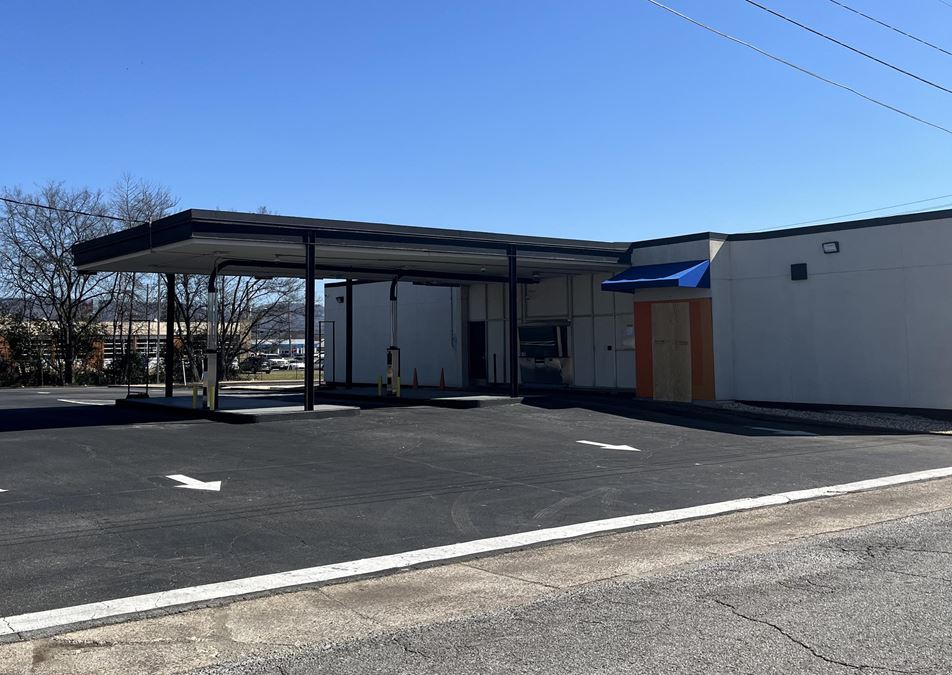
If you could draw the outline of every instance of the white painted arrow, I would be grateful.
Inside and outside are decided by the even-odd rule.
[[[626,445],[615,445],[584,440],[579,440],[578,443],[593,445],[603,449],[622,450],[640,452],[639,449]]]
[[[215,491],[220,491],[221,487],[221,481],[213,481],[205,482],[180,474],[165,476],[168,478],[183,484],[174,487],[189,489]]]

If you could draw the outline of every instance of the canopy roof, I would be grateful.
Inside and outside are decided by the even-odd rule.
[[[137,227],[76,244],[72,250],[77,269],[87,272],[151,272],[209,274],[219,265],[223,274],[258,276],[304,276],[305,240],[310,238],[315,244],[317,277],[321,278],[390,279],[396,276],[409,281],[449,281],[461,282],[506,281],[509,250],[517,253],[519,278],[523,281],[570,273],[615,272],[628,262],[630,244],[537,237],[371,223],[191,209]]]

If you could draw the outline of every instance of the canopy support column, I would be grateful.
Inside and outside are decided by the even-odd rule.
[[[166,301],[165,352],[165,377],[164,381],[165,387],[164,397],[172,397],[173,393],[174,358],[174,332],[175,310],[175,274],[165,274],[167,293]]]
[[[400,352],[398,344],[398,291],[399,276],[395,276],[391,281],[389,297],[390,301],[390,346],[387,352],[387,393],[393,395],[399,395],[400,389]]]
[[[398,306],[397,285],[400,277],[394,277],[391,282],[389,295],[390,303],[390,344],[391,348],[398,348]]]
[[[315,397],[314,384],[315,294],[315,247],[313,235],[309,234],[305,236],[305,332],[304,358],[305,362],[304,379],[305,394],[304,399],[304,409],[311,412],[314,408],[314,401]]]
[[[508,328],[510,397],[517,397],[519,393],[518,332],[517,289],[518,278],[517,273],[517,252],[515,246],[509,246],[507,250],[508,264],[508,281],[507,285],[508,295]]]
[[[347,278],[345,288],[346,292],[345,303],[345,332],[346,336],[345,351],[345,387],[349,389],[353,386],[353,345],[354,341],[353,336],[353,281]]]
[[[217,410],[218,406],[218,340],[217,274],[218,270],[216,266],[209,278],[207,290],[207,333],[206,356],[206,407],[211,410]]]

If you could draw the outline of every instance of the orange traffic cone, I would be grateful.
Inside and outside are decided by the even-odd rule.
[[[415,367],[413,370],[412,386],[413,390],[418,388],[418,381],[417,370]]]
[[[441,368],[440,374],[439,389],[444,391],[445,387],[445,381],[444,372],[443,368]]]

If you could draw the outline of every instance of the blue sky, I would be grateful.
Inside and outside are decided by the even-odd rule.
[[[692,26],[642,0],[479,0],[312,2],[64,2],[5,0],[0,38],[0,185],[30,187],[53,178],[74,186],[109,187],[124,171],[169,186],[182,207],[252,210],[263,204],[278,213],[595,239],[630,240],[705,230],[736,231],[766,228],[952,193],[952,137],[895,115]],[[785,24],[740,0],[667,0],[672,7],[930,120],[952,126],[952,98]],[[824,0],[762,0],[770,6],[952,88],[952,58],[878,27]],[[939,0],[842,0],[855,7],[952,50],[952,8]],[[924,208],[952,203],[950,198],[923,204]]]

